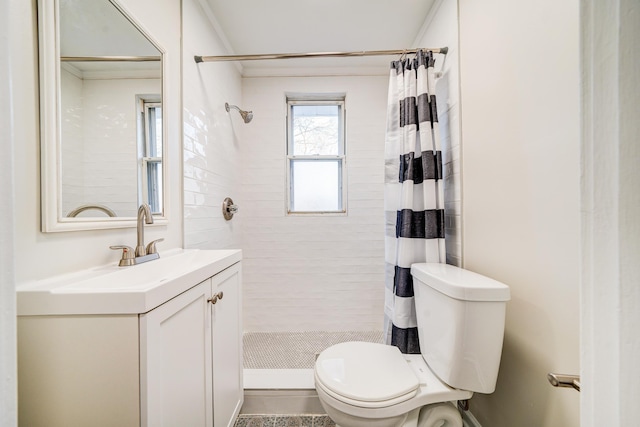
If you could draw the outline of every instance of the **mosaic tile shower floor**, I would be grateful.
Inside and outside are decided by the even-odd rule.
[[[352,341],[365,341],[383,343],[383,331],[346,331],[336,332],[314,331],[312,332],[288,332],[284,333],[272,332],[248,332],[243,335],[244,355],[244,369],[313,369],[315,361],[315,355],[330,346],[338,343]]]

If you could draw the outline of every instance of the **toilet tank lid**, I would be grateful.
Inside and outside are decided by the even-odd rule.
[[[419,263],[411,265],[411,270],[412,276],[436,290],[455,299],[470,301],[506,301],[510,299],[510,291],[508,286],[500,282],[482,275],[451,265],[439,263]]]

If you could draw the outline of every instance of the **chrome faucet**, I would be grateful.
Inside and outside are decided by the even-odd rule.
[[[135,251],[135,256],[138,257],[145,256],[147,253],[144,243],[144,223],[149,224],[153,224],[153,217],[149,205],[145,203],[140,205],[137,214],[137,245]]]
[[[129,266],[142,263],[159,258],[156,248],[156,243],[163,241],[163,238],[152,241],[145,248],[144,239],[144,224],[153,224],[154,221],[148,204],[143,204],[138,208],[137,219],[137,244],[134,252],[131,247],[123,245],[110,246],[110,249],[118,250],[118,249],[123,251],[119,266]]]

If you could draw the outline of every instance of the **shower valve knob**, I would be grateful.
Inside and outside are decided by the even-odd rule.
[[[223,217],[227,220],[228,220],[232,219],[234,214],[238,212],[239,209],[237,205],[235,205],[232,199],[228,197],[226,198],[225,198],[222,205],[222,209]]]

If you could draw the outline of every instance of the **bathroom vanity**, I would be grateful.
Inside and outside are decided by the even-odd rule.
[[[55,278],[19,285],[17,292],[18,315],[19,405],[19,425],[24,426],[213,426],[231,426],[243,402],[242,372],[241,281],[241,250],[177,250],[163,255],[158,260],[132,267],[105,266]]]

